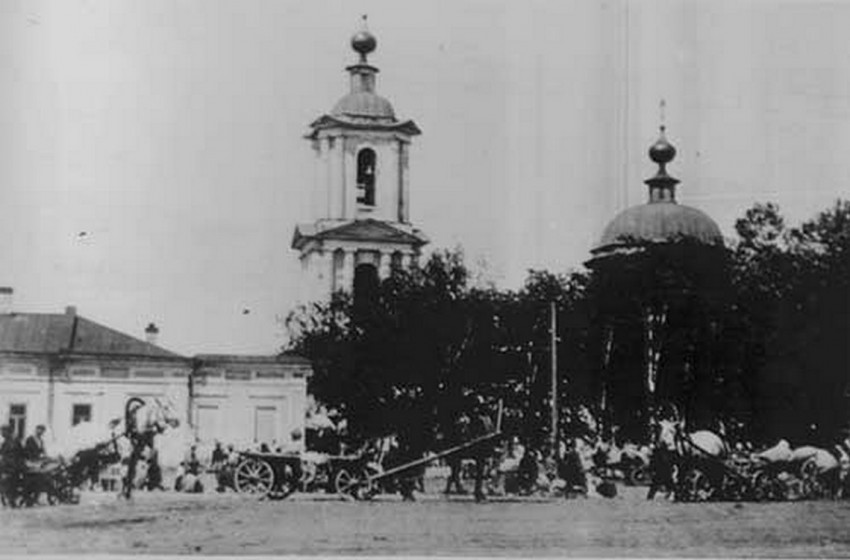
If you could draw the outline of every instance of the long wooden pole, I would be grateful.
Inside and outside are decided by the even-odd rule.
[[[558,413],[558,394],[557,371],[557,331],[556,304],[553,300],[550,305],[550,326],[551,336],[550,341],[551,363],[551,423],[550,446],[550,453],[554,456],[557,451]]]
[[[415,467],[421,466],[456,453],[462,450],[467,449],[483,442],[503,436],[501,430],[503,410],[503,402],[500,398],[499,403],[495,431],[475,438],[467,442],[445,449],[440,452],[381,472],[374,475],[368,476],[366,480],[360,482],[371,482],[388,477]]]
[[[501,432],[496,431],[492,433],[477,437],[467,442],[444,450],[436,454],[430,455],[367,477],[367,479],[360,482],[371,482],[392,476],[401,472],[430,463],[439,459],[452,455],[481,443],[502,436]]]

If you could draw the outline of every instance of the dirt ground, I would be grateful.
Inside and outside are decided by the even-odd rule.
[[[479,505],[465,497],[449,499],[437,494],[424,495],[416,503],[406,503],[393,496],[380,496],[370,502],[349,502],[325,494],[298,494],[278,503],[235,494],[138,493],[130,503],[116,498],[114,494],[86,493],[79,505],[43,506],[22,510],[0,510],[0,552],[7,554],[29,553],[52,554],[99,553],[193,554],[404,555],[479,556],[767,556],[771,557],[850,556],[850,503],[833,501],[745,504],[724,503],[682,504],[659,501],[648,503],[643,500],[644,488],[626,488],[614,499],[593,498],[569,500],[539,499],[495,499]]]

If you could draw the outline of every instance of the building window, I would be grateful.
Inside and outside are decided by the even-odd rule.
[[[196,429],[198,439],[203,442],[211,442],[220,437],[219,430],[219,411],[218,406],[212,405],[199,405],[197,409]]]
[[[333,259],[332,268],[333,272],[332,283],[332,291],[334,292],[347,289],[344,283],[345,252],[341,249],[337,249],[333,254],[332,261]]]
[[[74,404],[72,407],[72,414],[71,425],[74,426],[83,422],[91,422],[92,412],[92,408],[90,404]]]
[[[23,439],[26,429],[26,404],[11,404],[9,411],[9,425],[11,426],[13,434],[17,437]]]
[[[376,155],[373,149],[367,148],[362,150],[358,153],[357,164],[357,202],[367,206],[375,206],[375,198]]]
[[[276,437],[277,431],[276,426],[277,414],[276,407],[272,406],[257,406],[255,410],[254,441],[262,444],[264,443],[271,447],[276,441]]]

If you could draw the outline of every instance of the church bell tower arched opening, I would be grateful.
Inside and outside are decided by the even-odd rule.
[[[314,120],[305,138],[311,142],[315,157],[316,179],[313,187],[312,222],[296,225],[291,247],[299,252],[302,265],[301,301],[327,300],[334,291],[352,291],[355,285],[356,268],[367,258],[381,280],[388,277],[393,267],[405,267],[416,261],[428,238],[410,223],[409,149],[413,138],[422,133],[414,121],[397,119],[392,103],[375,92],[378,68],[370,64],[367,57],[377,48],[377,40],[365,27],[365,16],[364,27],[351,38],[351,45],[359,60],[345,69],[350,74],[350,91],[339,100],[330,112]]]
[[[357,161],[357,189],[358,193],[357,200],[358,203],[368,207],[375,207],[375,192],[376,158],[375,151],[370,148],[363,148],[358,152]]]

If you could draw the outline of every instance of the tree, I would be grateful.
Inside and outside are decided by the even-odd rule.
[[[846,401],[848,362],[847,340],[850,251],[850,203],[838,201],[834,206],[796,228],[787,228],[776,204],[760,204],[753,207],[735,224],[740,240],[732,253],[735,302],[727,324],[733,327],[734,342],[726,347],[738,349],[729,361],[735,364],[739,385],[757,436],[767,440],[783,437],[802,442],[832,442],[847,422]]]
[[[473,288],[469,284],[469,274],[460,251],[434,252],[422,267],[393,271],[389,278],[380,283],[368,300],[339,294],[328,304],[303,307],[289,315],[287,321],[291,342],[289,350],[299,352],[313,361],[316,372],[310,382],[310,391],[319,400],[343,411],[357,436],[367,437],[402,431],[425,447],[436,433],[443,431],[463,404],[464,395],[471,391],[484,392],[502,379],[505,367],[498,348],[503,345],[497,309],[507,300],[494,289]]]

